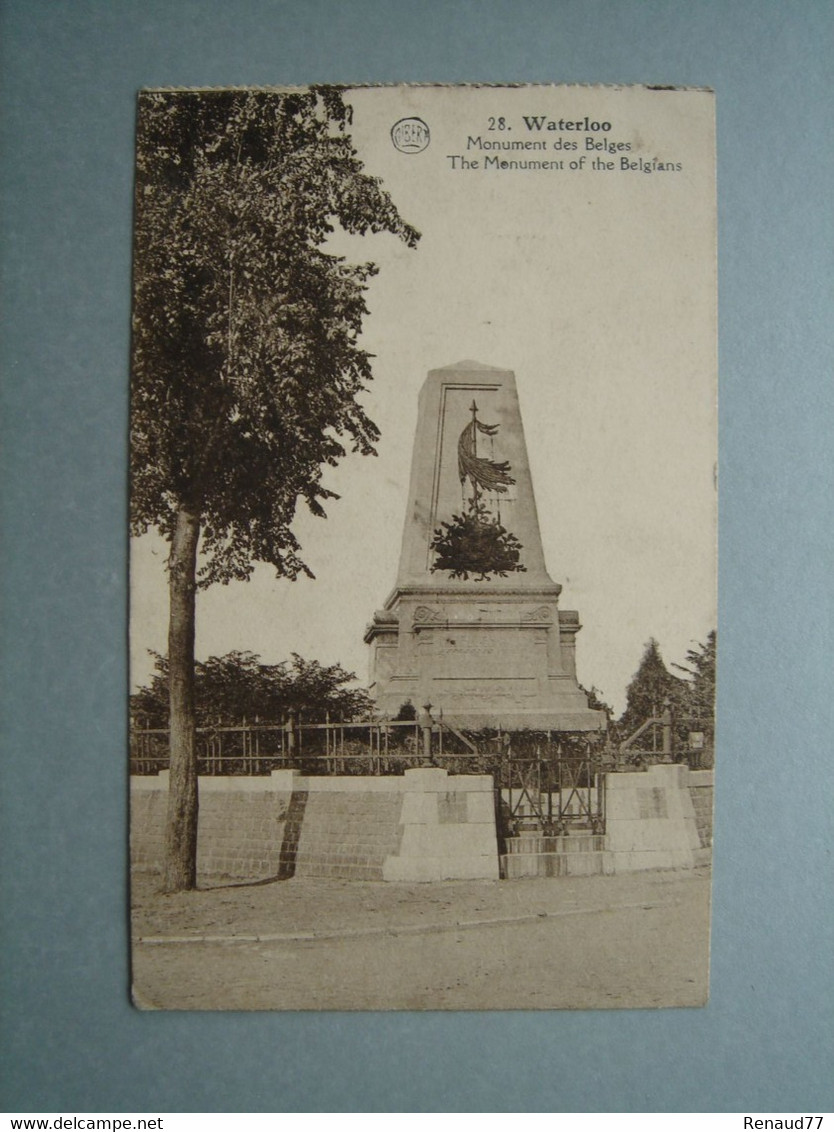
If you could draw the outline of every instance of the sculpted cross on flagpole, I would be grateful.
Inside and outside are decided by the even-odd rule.
[[[490,438],[498,434],[499,424],[488,425],[477,418],[478,407],[474,398],[471,405],[472,421],[463,429],[458,442],[458,462],[460,479],[462,486],[468,477],[472,485],[473,494],[477,498],[480,490],[506,493],[508,485],[514,485],[516,481],[510,474],[510,465],[508,461],[498,462],[478,456],[477,447],[477,438],[479,431]]]

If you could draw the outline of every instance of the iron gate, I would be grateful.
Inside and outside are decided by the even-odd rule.
[[[605,802],[604,777],[599,756],[590,749],[583,754],[565,753],[560,748],[538,748],[534,753],[506,751],[499,764],[496,787],[500,821],[509,837],[525,832],[541,832],[548,836],[557,836],[573,830],[602,834],[605,830]]]

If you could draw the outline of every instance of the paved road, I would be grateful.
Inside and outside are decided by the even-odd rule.
[[[433,885],[358,884],[296,880],[257,886],[224,887],[171,897],[158,896],[146,879],[135,884],[134,994],[137,1004],[153,1009],[521,1009],[691,1006],[703,1004],[707,992],[709,876],[702,869],[694,873],[657,873],[626,876],[504,882],[449,882]]]

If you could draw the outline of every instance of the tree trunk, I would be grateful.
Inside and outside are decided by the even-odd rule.
[[[196,560],[200,526],[200,516],[186,505],[181,505],[178,511],[169,560],[169,716],[170,776],[166,830],[163,886],[166,892],[190,890],[196,887],[198,801],[196,732],[194,684]]]

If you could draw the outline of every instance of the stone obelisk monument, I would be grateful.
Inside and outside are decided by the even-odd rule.
[[[429,702],[454,726],[593,731],[606,725],[603,713],[590,710],[575,677],[575,637],[580,628],[578,613],[557,608],[561,586],[551,579],[546,569],[513,372],[466,361],[429,372],[420,396],[407,509],[397,582],[383,609],[376,612],[364,638],[372,648],[371,689],[380,712],[392,717],[407,700],[418,708]]]

